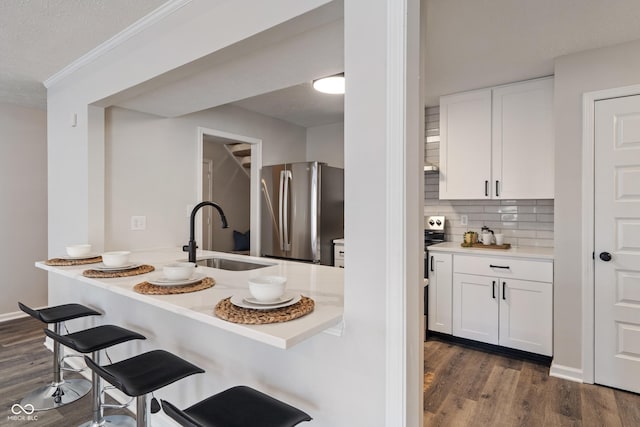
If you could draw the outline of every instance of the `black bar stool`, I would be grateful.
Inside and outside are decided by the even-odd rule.
[[[236,386],[214,395],[183,410],[177,408],[169,402],[162,400],[162,407],[166,414],[185,427],[215,427],[219,426],[232,427],[291,427],[312,419],[308,414],[292,406],[247,386]]]
[[[82,397],[88,393],[91,387],[91,382],[85,379],[74,379],[64,380],[62,372],[62,362],[64,358],[60,353],[60,343],[54,340],[53,345],[53,381],[48,385],[39,388],[31,392],[21,400],[22,407],[29,404],[37,411],[52,409],[68,404]],[[20,309],[31,316],[45,323],[54,325],[54,333],[60,334],[62,322],[69,320],[87,316],[100,315],[102,314],[81,304],[67,304],[36,310],[18,302]]]
[[[45,334],[55,341],[80,353],[92,353],[92,359],[96,364],[100,364],[100,350],[122,343],[133,340],[142,340],[146,339],[143,335],[114,325],[104,325],[100,326],[65,335],[60,335],[45,328]],[[135,420],[131,417],[124,415],[112,415],[105,417],[103,414],[103,407],[122,407],[119,405],[104,405],[101,398],[102,388],[101,378],[92,370],[92,381],[93,385],[92,402],[92,420],[82,424],[81,427],[96,427],[112,425],[117,426],[135,426]]]
[[[205,373],[202,369],[164,350],[154,350],[110,365],[100,366],[91,359],[85,356],[86,365],[107,381],[130,397],[136,397],[136,427],[147,427],[149,418],[147,407],[147,394],[159,389],[176,381],[196,373]]]

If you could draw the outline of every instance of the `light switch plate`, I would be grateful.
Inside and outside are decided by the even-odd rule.
[[[460,224],[464,226],[468,225],[468,215],[461,215],[460,218]]]
[[[131,219],[131,230],[145,230],[146,228],[146,216],[132,216]]]

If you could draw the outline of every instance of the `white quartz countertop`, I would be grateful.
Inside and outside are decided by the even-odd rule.
[[[129,277],[102,279],[88,278],[82,275],[83,271],[91,268],[91,264],[78,266],[60,267],[50,266],[42,262],[36,262],[36,267],[77,280],[88,286],[99,287],[208,324],[214,327],[283,349],[290,347],[325,330],[334,335],[340,335],[343,312],[343,269],[325,266],[280,260],[206,251],[198,251],[198,259],[214,256],[218,257],[265,264],[273,264],[268,267],[245,271],[232,271],[198,266],[197,271],[215,279],[216,284],[211,288],[196,292],[172,295],[143,295],[132,290],[136,284],[162,275],[162,266],[167,263],[186,260],[186,253],[174,248],[146,251],[132,252],[130,261],[154,266],[156,270],[150,273]],[[217,317],[214,313],[214,307],[221,300],[234,295],[248,295],[248,278],[262,275],[278,275],[287,277],[287,292],[299,293],[313,299],[315,303],[314,311],[300,318],[286,322],[260,325],[249,325],[232,323]]]
[[[554,248],[529,246],[513,247],[509,249],[498,249],[470,248],[462,247],[460,242],[444,242],[427,247],[429,252],[443,252],[458,253],[480,255],[493,256],[514,257],[527,258],[548,259],[553,260],[554,256]]]

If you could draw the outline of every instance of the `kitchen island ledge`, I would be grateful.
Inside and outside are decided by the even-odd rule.
[[[36,262],[37,267],[52,273],[76,280],[90,286],[97,287],[212,326],[238,335],[282,349],[287,349],[304,340],[324,331],[332,335],[341,335],[343,311],[343,269],[333,267],[282,260],[208,251],[197,251],[197,259],[216,257],[271,265],[267,267],[245,271],[232,271],[198,266],[197,271],[215,279],[216,283],[212,288],[190,293],[170,295],[145,295],[137,293],[133,289],[136,284],[162,275],[163,264],[186,260],[186,254],[179,249],[172,248],[131,252],[130,262],[154,265],[155,272],[129,277],[99,279],[82,276],[84,271],[92,268],[92,264],[61,267],[48,265],[43,262]],[[248,293],[248,278],[262,275],[278,275],[287,277],[287,291],[301,294],[313,299],[315,303],[314,311],[302,317],[287,322],[257,325],[240,324],[229,322],[217,317],[214,313],[214,307],[221,300],[240,293]],[[79,293],[90,292],[90,288],[80,288]]]

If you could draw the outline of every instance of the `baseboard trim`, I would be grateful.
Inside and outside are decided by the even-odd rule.
[[[0,314],[0,323],[4,322],[21,318],[27,317],[27,314],[21,311],[15,311],[17,312],[6,313]]]
[[[575,382],[583,383],[583,370],[553,363],[552,363],[549,374],[550,376],[559,378]]]
[[[427,333],[427,340],[436,339],[442,341],[451,342],[459,345],[478,350],[522,360],[526,360],[531,362],[548,366],[552,365],[552,357],[529,352],[510,348],[481,342],[429,330]]]

